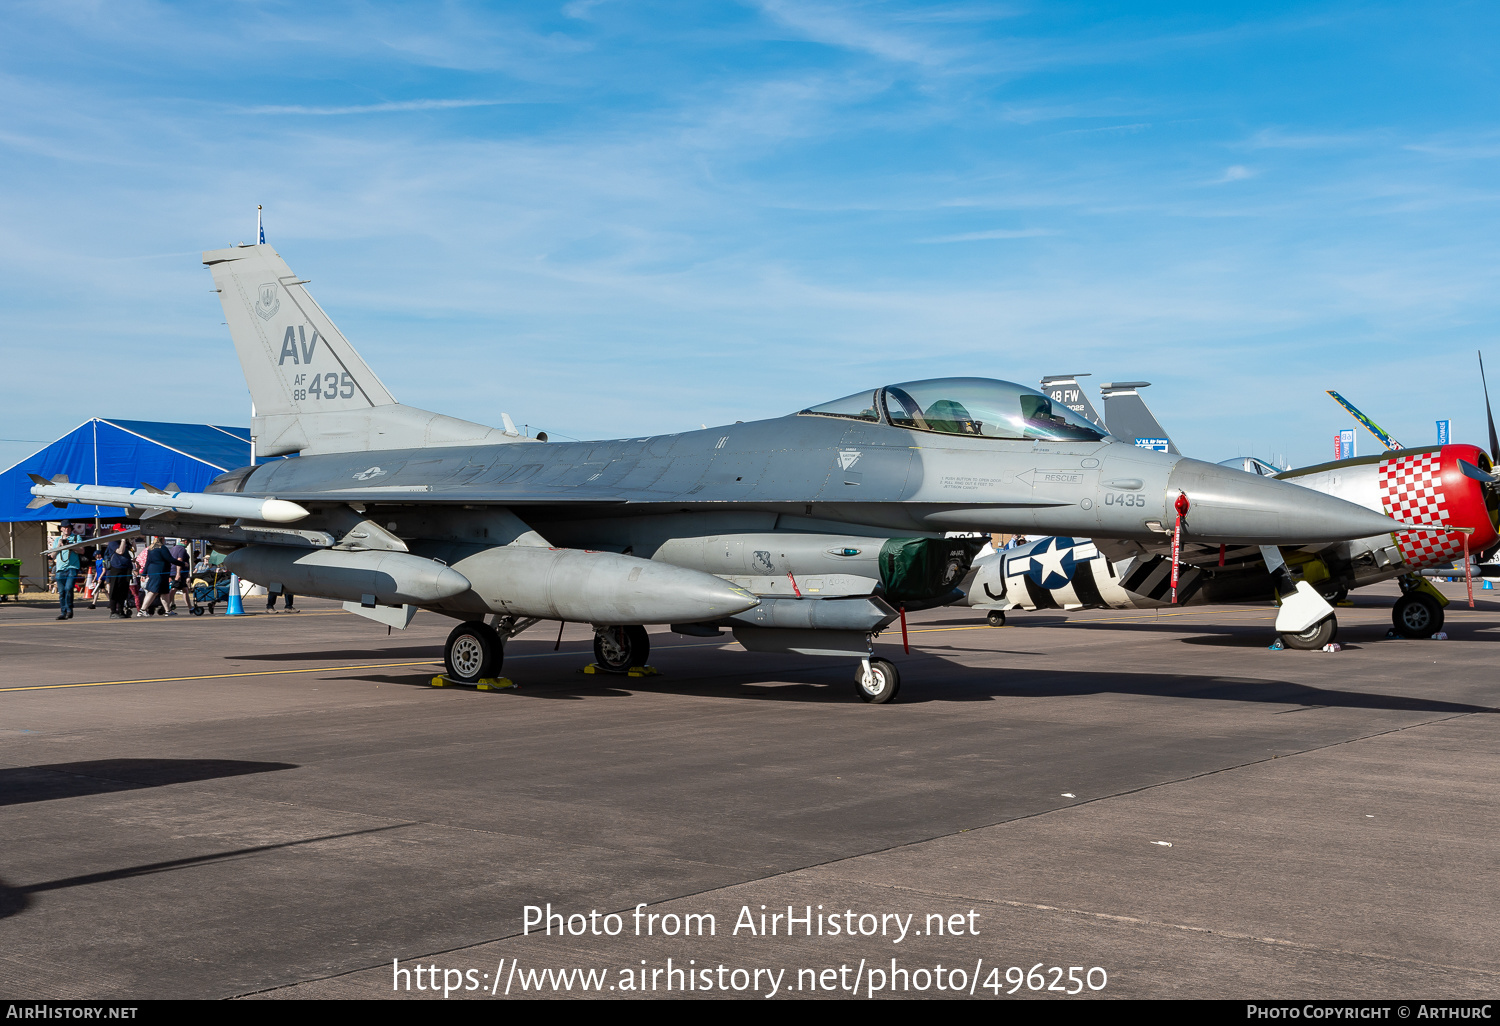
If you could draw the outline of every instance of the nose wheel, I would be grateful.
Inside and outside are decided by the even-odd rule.
[[[893,701],[900,689],[900,678],[896,666],[888,660],[871,658],[862,661],[856,676],[860,696],[865,702],[873,704],[884,704]]]

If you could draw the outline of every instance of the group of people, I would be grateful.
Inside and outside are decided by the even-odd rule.
[[[91,607],[95,606],[100,587],[107,591],[111,617],[177,616],[177,595],[188,593],[193,575],[209,570],[206,554],[195,566],[191,549],[180,539],[153,537],[139,551],[132,539],[120,538],[82,549],[66,548],[57,552],[54,573],[59,599],[59,621],[74,618],[74,594],[81,576],[93,585]],[[72,545],[86,540],[80,533],[65,531],[62,543]],[[283,593],[286,612],[296,612],[292,593]],[[268,598],[267,611],[275,612],[276,594]]]
[[[100,586],[107,590],[111,617],[176,615],[176,595],[186,590],[193,566],[188,548],[178,539],[151,537],[146,547],[137,552],[129,538],[110,541],[91,550],[63,549],[56,554],[55,578],[59,599],[59,619],[72,619],[74,614],[74,592],[87,560],[91,562],[95,597]],[[64,544],[75,544],[85,540],[81,535],[71,534],[64,538]]]

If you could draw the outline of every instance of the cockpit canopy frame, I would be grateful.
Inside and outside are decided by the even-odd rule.
[[[1011,440],[1096,441],[1107,437],[1104,431],[1037,390],[1003,380],[972,377],[950,377],[900,383],[867,390],[800,411],[798,415],[838,417],[927,432]]]

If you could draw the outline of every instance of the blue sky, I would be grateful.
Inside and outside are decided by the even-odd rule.
[[[1474,350],[1488,347],[1499,371],[1500,157],[1496,48],[1500,9],[1484,4],[1137,4],[688,2],[202,4],[45,2],[0,8],[0,338],[7,368],[0,465],[93,415],[248,424],[248,398],[199,251],[251,239],[258,202],[274,244],[402,402],[492,424],[500,415],[571,438],[631,436],[776,415],[887,381],[963,373],[1026,381],[1062,371],[1155,382],[1146,397],[1186,453],[1207,459],[1283,451],[1297,465],[1329,458],[1333,433],[1352,423],[1322,391],[1338,389],[1409,446],[1434,441],[1434,418],[1452,417],[1459,440],[1485,437]]]

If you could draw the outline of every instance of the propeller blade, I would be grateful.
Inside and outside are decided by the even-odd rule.
[[[1493,461],[1500,464],[1500,437],[1498,437],[1488,395],[1482,358],[1482,352],[1478,352],[1481,375],[1484,392],[1491,450],[1490,454]]]
[[[1460,469],[1464,476],[1488,485],[1500,484],[1500,477],[1485,472],[1466,461],[1461,459],[1457,461]]]

